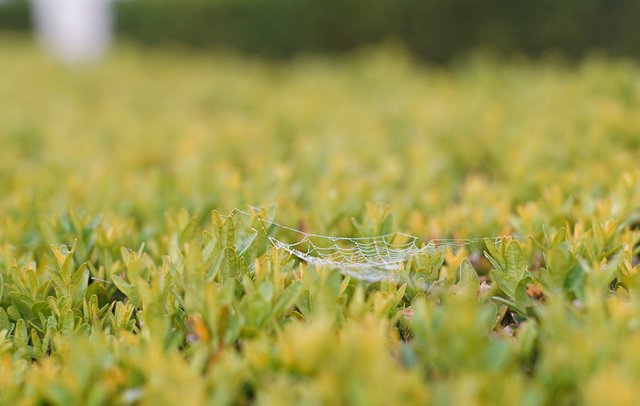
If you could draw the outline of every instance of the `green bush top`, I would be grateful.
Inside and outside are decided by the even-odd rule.
[[[394,49],[377,49],[338,59],[302,58],[285,65],[219,55],[214,58],[119,49],[106,63],[77,73],[64,70],[43,59],[21,41],[4,41],[0,61],[0,209],[0,404],[487,404],[635,404],[635,384],[640,374],[638,245],[640,213],[640,120],[640,73],[635,65],[594,59],[572,68],[550,61],[529,63],[476,58],[446,71],[421,67]],[[252,237],[251,219],[224,216],[235,207],[274,205],[275,211],[257,213],[303,230],[338,236],[378,232],[392,213],[394,228],[426,238],[526,235],[531,238],[473,245],[461,250],[425,253],[406,266],[417,277],[406,283],[361,283],[329,268],[306,265],[271,247],[263,236]]]

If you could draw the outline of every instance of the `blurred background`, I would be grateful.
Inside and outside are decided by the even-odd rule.
[[[136,246],[162,233],[173,213],[183,208],[208,224],[212,209],[228,210],[249,205],[277,205],[279,222],[331,235],[355,235],[351,217],[363,218],[367,201],[391,207],[400,228],[423,237],[496,235],[514,230],[525,235],[539,231],[543,225],[560,225],[595,215],[624,219],[638,214],[640,174],[640,72],[635,59],[640,53],[640,2],[627,0],[313,0],[31,0],[4,0],[0,5],[0,209],[0,240],[48,250],[48,244],[69,229],[69,219],[100,214],[126,229],[123,246]]]
[[[281,58],[303,53],[335,53],[356,49],[383,41],[398,42],[419,59],[439,63],[446,62],[468,52],[480,49],[498,53],[536,56],[552,52],[573,58],[596,52],[611,55],[636,57],[640,55],[640,2],[632,0],[488,0],[480,2],[472,0],[380,0],[372,2],[365,0],[179,0],[2,0],[0,7],[0,31],[28,32],[36,25],[42,42],[49,48],[53,48],[66,59],[77,60],[84,51],[89,59],[103,49],[110,35],[111,13],[115,16],[116,37],[145,46],[175,45],[207,51],[223,48],[258,55]],[[92,41],[96,44],[90,52],[87,45]],[[68,43],[62,47],[63,36]]]

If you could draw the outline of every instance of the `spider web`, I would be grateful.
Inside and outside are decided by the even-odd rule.
[[[258,217],[259,222],[269,241],[275,248],[283,250],[309,264],[329,267],[355,278],[372,282],[387,280],[397,280],[405,269],[406,263],[421,254],[432,254],[437,250],[456,250],[466,246],[483,243],[487,240],[497,243],[510,238],[519,238],[512,236],[490,237],[458,239],[432,239],[428,241],[424,241],[419,237],[400,232],[396,232],[378,236],[364,237],[338,237],[309,233]],[[295,234],[295,242],[286,242],[274,236],[283,233]],[[240,214],[251,216],[248,212],[237,210]]]

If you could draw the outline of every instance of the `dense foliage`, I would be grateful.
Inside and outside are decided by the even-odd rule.
[[[372,50],[340,59],[300,59],[287,64],[271,64],[221,55],[211,59],[188,54],[170,56],[124,48],[105,64],[85,71],[66,71],[45,60],[24,43],[6,41],[1,44],[0,183],[0,403],[5,404],[369,404],[576,404],[635,404],[640,367],[640,281],[637,246],[640,217],[640,120],[640,72],[635,65],[593,59],[573,68],[549,62],[524,63],[474,59],[446,71],[421,67],[393,49]],[[418,257],[409,265],[430,287],[386,282],[368,284],[344,277],[337,270],[304,265],[269,246],[264,236],[250,237],[250,221],[225,216],[233,207],[267,206],[260,214],[292,226],[329,235],[356,236],[359,229],[376,234],[393,214],[394,228],[427,238],[514,234],[532,237]]]
[[[285,57],[302,53],[335,53],[385,41],[396,41],[421,59],[433,62],[446,62],[478,49],[488,49],[499,53],[535,55],[556,52],[569,57],[581,57],[596,52],[617,56],[640,57],[640,3],[634,0],[482,0],[377,0],[373,2],[363,0],[121,0],[114,2],[120,37],[146,45],[177,45],[202,49],[226,48],[271,57]],[[0,29],[25,30],[29,27],[28,0],[9,0],[0,10]]]

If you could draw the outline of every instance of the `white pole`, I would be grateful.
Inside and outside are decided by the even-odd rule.
[[[36,27],[36,35],[44,48],[62,61],[69,64],[80,64],[94,61],[100,58],[108,49],[113,37],[113,20],[110,0],[31,0],[34,20]]]

